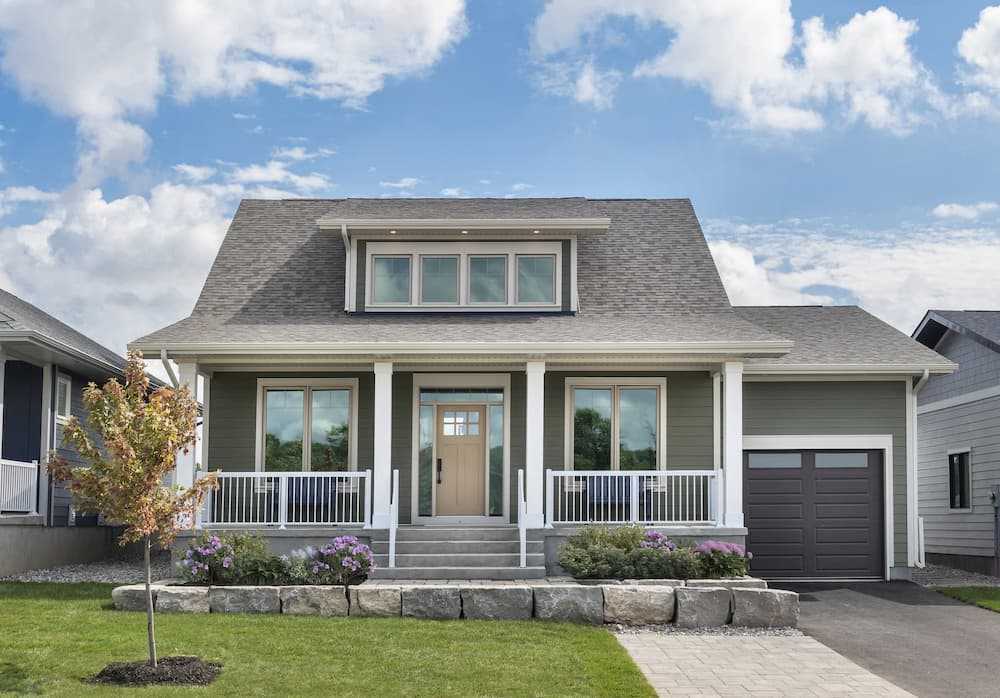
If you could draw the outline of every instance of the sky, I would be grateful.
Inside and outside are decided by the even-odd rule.
[[[245,197],[488,196],[690,197],[734,304],[858,304],[909,334],[927,308],[1000,309],[1000,7],[978,2],[816,2],[777,0],[522,0],[378,0],[103,2],[0,0],[0,285],[120,352],[129,341],[189,314],[238,202]]]

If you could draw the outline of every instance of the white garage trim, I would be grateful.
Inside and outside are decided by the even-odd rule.
[[[894,469],[892,445],[892,435],[743,435],[743,450],[883,450],[884,529],[883,533],[885,548],[885,578],[890,580],[890,570],[894,565],[894,542],[893,483],[892,474]]]

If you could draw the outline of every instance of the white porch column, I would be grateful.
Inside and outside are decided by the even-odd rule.
[[[197,444],[187,453],[179,452],[176,460],[174,484],[187,488],[194,484],[195,466],[198,459]],[[198,367],[197,363],[191,362],[178,363],[179,373],[178,380],[179,386],[187,386],[192,397],[197,398],[198,393],[197,388]]]
[[[743,496],[743,393],[742,389],[743,367],[742,362],[726,362],[723,366],[724,440],[723,456],[724,478],[724,525],[728,527],[744,527]]]
[[[202,420],[201,439],[198,451],[198,463],[202,471],[207,471],[211,468],[208,459],[209,429],[210,395],[211,375],[210,371],[201,373],[202,379]]]
[[[525,453],[525,495],[527,507],[526,524],[528,528],[540,528],[544,526],[543,492],[544,488],[543,445],[544,387],[545,362],[541,361],[528,361],[526,365],[526,421],[525,438],[526,442]]]
[[[54,444],[52,392],[55,372],[55,366],[51,363],[45,363],[42,368],[42,387],[39,472],[38,489],[38,512],[44,516],[48,524],[49,506],[49,476],[47,466],[50,450],[59,445]]]
[[[0,457],[2,457],[3,420],[4,395],[5,379],[5,371],[6,355],[4,351],[3,345],[0,345]]]
[[[372,495],[372,527],[384,529],[390,527],[390,505],[392,474],[392,389],[393,363],[388,361],[375,361],[374,366],[375,385],[374,392],[374,445]]]

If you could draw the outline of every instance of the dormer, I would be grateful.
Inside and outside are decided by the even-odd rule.
[[[501,312],[570,313],[577,311],[577,244],[579,236],[607,234],[610,218],[557,218],[535,219],[495,218],[438,219],[353,219],[325,218],[318,221],[319,228],[340,231],[346,251],[345,288],[345,311],[370,313]]]

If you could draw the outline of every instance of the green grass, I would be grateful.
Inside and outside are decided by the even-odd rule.
[[[81,682],[110,662],[145,658],[145,614],[115,611],[110,606],[110,584],[0,584],[0,695],[225,695],[353,696],[357,695],[414,696],[653,696],[652,689],[614,637],[602,628],[540,622],[458,621],[227,615],[157,615],[157,636],[160,655],[195,655],[224,664],[223,674],[209,689],[152,687],[139,690],[98,687]]]
[[[971,586],[969,587],[960,587],[940,588],[936,589],[941,593],[952,598],[979,606],[996,612],[1000,612],[1000,587],[983,587]]]

